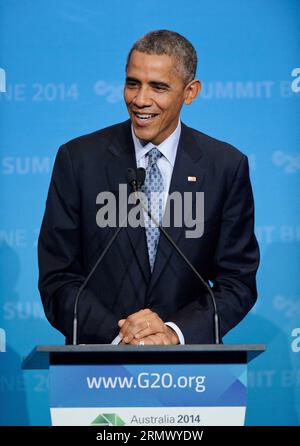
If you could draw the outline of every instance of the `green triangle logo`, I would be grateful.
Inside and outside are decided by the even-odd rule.
[[[103,413],[101,414],[100,414],[95,418],[91,424],[91,425],[96,426],[121,426],[125,425],[125,423],[117,414],[113,413]]]

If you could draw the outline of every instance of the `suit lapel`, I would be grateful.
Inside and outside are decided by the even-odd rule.
[[[202,151],[189,128],[182,124],[182,129],[180,138],[174,167],[169,191],[169,195],[175,192],[183,193],[184,192],[193,192],[193,206],[196,195],[196,191],[201,191],[204,181],[205,171],[201,166]],[[178,256],[174,249],[162,233],[160,236],[154,268],[149,286],[148,294],[149,296],[170,258],[173,254]],[[182,224],[179,228],[174,226],[174,222],[171,214],[170,227],[165,227],[166,232],[171,236],[173,240],[177,243],[185,230],[184,224],[183,213],[182,211]],[[196,177],[197,181],[193,182],[187,181],[190,176]],[[164,222],[166,214],[163,221]]]
[[[135,151],[131,133],[131,120],[125,122],[121,128],[121,132],[116,133],[110,144],[109,149],[112,155],[112,159],[106,164],[107,180],[111,191],[114,192],[119,202],[119,184],[127,184],[126,169],[130,167],[136,168],[136,164]],[[143,273],[146,282],[149,282],[150,278],[150,271],[145,233],[144,227],[133,228],[128,225],[125,229],[130,241],[134,253]],[[128,201],[128,196],[132,191],[129,185],[127,191],[127,203]],[[127,207],[126,203],[122,203],[125,207],[125,209],[129,210],[130,206]]]

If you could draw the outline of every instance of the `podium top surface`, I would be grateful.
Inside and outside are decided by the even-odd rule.
[[[49,365],[60,364],[108,364],[125,364],[134,363],[138,364],[155,363],[247,363],[266,350],[265,344],[214,344],[192,345],[148,346],[115,345],[107,344],[90,344],[77,346],[69,345],[40,345],[35,347],[29,355],[25,357],[22,363],[22,369],[48,369]]]

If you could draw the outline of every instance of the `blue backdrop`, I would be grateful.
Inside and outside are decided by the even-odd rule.
[[[252,363],[249,378],[249,408],[246,422],[251,425],[297,425],[300,420],[300,308],[299,265],[300,255],[299,186],[300,164],[299,138],[300,90],[300,0],[184,0],[127,0],[0,0],[0,246],[1,281],[0,332],[0,357],[0,424],[49,424],[48,410],[47,374],[39,371],[22,372],[20,368],[21,359],[36,344],[62,344],[65,339],[45,320],[37,288],[37,267],[36,240],[41,221],[54,158],[59,145],[74,137],[126,119],[127,113],[122,98],[125,58],[133,42],[147,31],[160,28],[176,30],[189,38],[196,48],[199,56],[198,77],[203,81],[203,90],[198,101],[183,111],[183,121],[202,131],[236,146],[249,156],[252,180],[256,203],[256,231],[261,247],[261,264],[258,277],[259,297],[257,304],[245,320],[225,338],[225,342],[250,343],[262,342],[267,344],[268,351]]]

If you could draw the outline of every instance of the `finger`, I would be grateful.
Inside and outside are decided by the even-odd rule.
[[[154,345],[154,342],[152,338],[151,340],[151,336],[148,336],[142,339],[136,340],[138,339],[134,339],[131,341],[131,345],[143,346],[146,345]]]
[[[126,332],[126,327],[128,324],[127,320],[125,320],[125,321],[122,325],[120,330],[119,333],[120,338],[123,340],[124,337]]]
[[[119,336],[123,339],[126,337],[131,336],[132,332],[132,327],[131,316],[129,316],[123,323],[120,329]]]
[[[169,338],[163,333],[155,333],[157,334],[150,335],[145,337],[141,339],[138,339],[134,338],[130,343],[130,345],[134,345],[139,346],[143,343],[142,345],[171,345],[171,342]]]
[[[150,322],[151,321],[145,320],[144,323],[146,326],[145,328],[140,330],[141,331],[136,332],[134,336],[136,339],[140,339],[148,336],[157,332],[157,330],[154,330]]]
[[[154,335],[150,335],[145,338],[145,344],[150,345],[159,345],[161,344],[159,335],[155,334]]]
[[[145,328],[135,333],[135,338],[138,339],[148,336],[152,334],[160,333],[164,333],[166,330],[166,326],[164,322],[159,318],[155,317],[151,319],[146,318],[144,324],[145,324]]]
[[[119,336],[122,338],[123,338],[130,334],[130,333],[132,329],[132,321],[134,321],[134,315],[130,315],[125,319],[120,320],[118,324],[120,328]]]
[[[121,328],[124,324],[126,320],[127,319],[122,319],[118,321],[118,326]]]
[[[150,324],[148,320],[142,319],[135,320],[135,321],[127,319],[120,331],[121,335],[125,342],[130,342],[136,334],[143,330],[147,329],[147,335],[151,334],[153,332],[150,328]]]
[[[130,323],[126,322],[122,328],[120,332],[122,338],[125,343],[130,343],[134,337],[136,333],[140,331],[139,325],[137,325]]]
[[[144,341],[144,345],[146,345],[146,344],[145,340],[138,340],[134,338],[129,344],[132,345],[136,345],[134,346],[140,345],[139,342]]]
[[[171,343],[167,336],[163,333],[157,333],[157,334],[149,336],[145,339],[149,339],[150,338],[153,345],[170,345]]]
[[[158,338],[156,338],[156,335],[150,335],[148,336],[138,340],[137,339],[133,339],[130,343],[130,345],[142,346],[145,345],[159,345],[160,343]]]
[[[131,342],[134,338],[134,336],[130,331],[126,330],[122,336],[122,341],[127,344]]]

